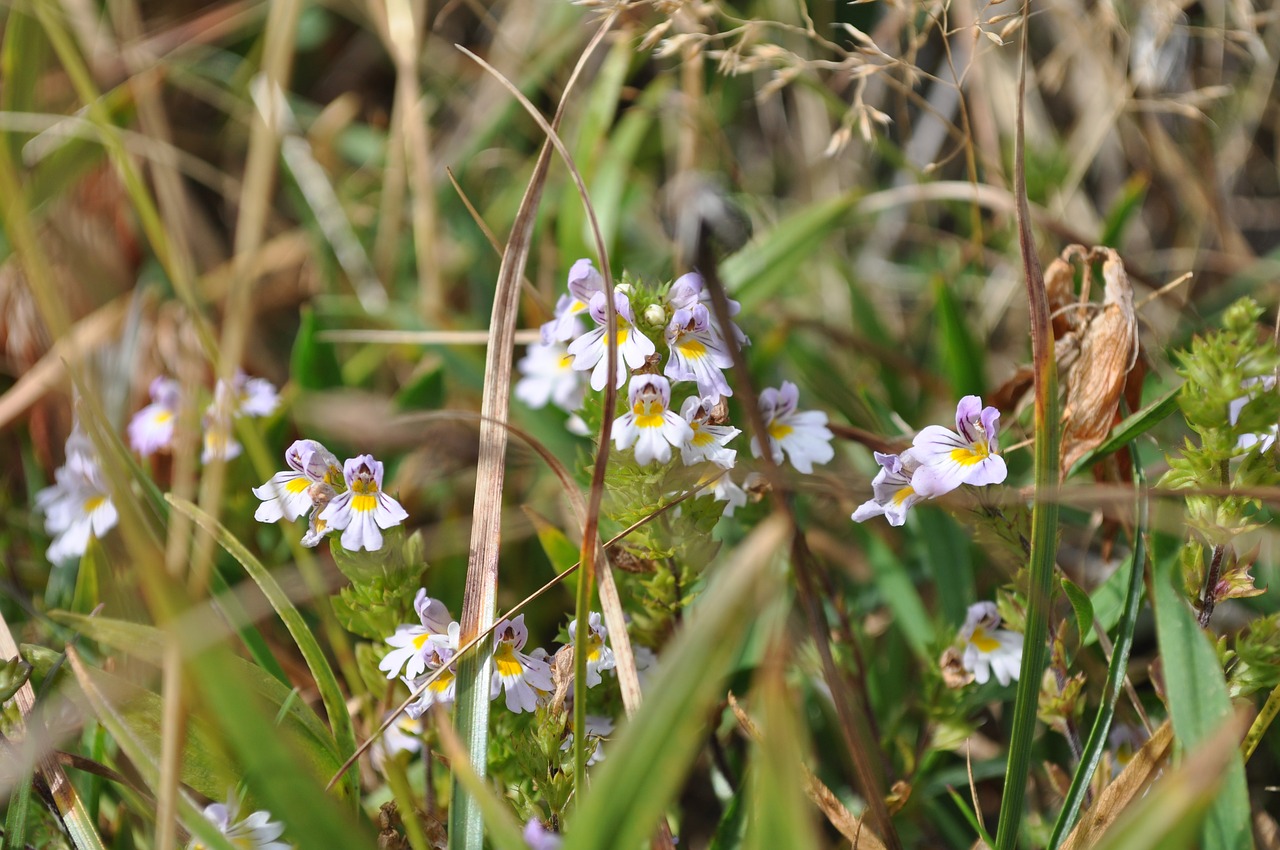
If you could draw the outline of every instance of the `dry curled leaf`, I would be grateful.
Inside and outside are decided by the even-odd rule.
[[[1068,836],[1062,846],[1063,850],[1075,850],[1093,846],[1133,800],[1138,799],[1163,769],[1171,751],[1173,736],[1171,723],[1166,721],[1134,756],[1121,773],[1103,792],[1094,806],[1084,813],[1081,820]]]

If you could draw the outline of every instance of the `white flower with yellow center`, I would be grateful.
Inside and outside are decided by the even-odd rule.
[[[579,316],[587,310],[593,295],[604,290],[604,281],[590,259],[583,258],[575,262],[568,275],[568,295],[561,295],[556,304],[554,318],[541,325],[541,340],[544,345],[556,342],[565,342],[579,335],[581,326]]]
[[[253,494],[263,502],[255,512],[255,520],[273,524],[283,518],[292,521],[313,509],[316,485],[328,485],[331,489],[342,482],[342,471],[335,456],[316,440],[296,440],[284,454],[289,469],[276,473],[260,487],[252,488]]]
[[[604,390],[607,380],[607,337],[606,294],[599,292],[592,296],[589,307],[590,314],[598,327],[572,341],[567,350],[574,357],[572,368],[578,371],[591,370],[590,386],[596,391]],[[615,386],[620,389],[626,382],[627,370],[641,368],[649,356],[656,353],[654,342],[633,327],[634,318],[628,297],[624,293],[615,291],[614,300],[617,322],[617,358]]]
[[[87,437],[75,427],[66,444],[66,463],[55,471],[55,483],[35,494],[35,508],[45,515],[45,530],[54,537],[45,554],[51,563],[60,563],[78,558],[84,554],[91,536],[100,539],[119,521],[117,513]]]
[[[602,622],[602,615],[598,612],[590,612],[588,622],[588,630],[586,646],[587,653],[586,668],[587,673],[586,682],[588,688],[594,687],[604,681],[600,671],[613,670],[616,664],[614,653],[607,644],[607,629]],[[576,619],[572,619],[567,627],[570,644],[574,641],[576,633]]]
[[[768,436],[769,448],[775,464],[782,464],[784,452],[792,465],[801,473],[810,474],[814,463],[825,464],[835,456],[831,443],[834,434],[827,428],[827,414],[821,411],[797,411],[798,389],[792,382],[783,382],[781,389],[767,388],[760,393],[760,406]],[[752,452],[754,457],[761,457],[759,441],[752,437]]]
[[[144,458],[171,446],[181,392],[179,382],[159,375],[152,382],[149,389],[151,403],[134,415],[127,426],[127,430],[130,446]]]
[[[961,398],[956,411],[956,433],[937,425],[926,426],[914,438],[911,453],[920,466],[911,476],[912,487],[921,497],[932,498],[951,492],[963,484],[978,486],[1002,483],[1007,475],[1007,469],[998,447],[999,412],[993,407],[983,407],[979,396],[972,395]]]
[[[550,692],[554,690],[550,667],[547,662],[533,657],[521,651],[527,642],[528,634],[523,614],[513,619],[500,622],[494,632],[493,673],[491,683],[491,699],[495,699],[505,690],[505,702],[508,709],[516,713],[535,711],[538,703],[538,691]]]
[[[401,680],[415,693],[427,677],[438,672],[417,700],[406,707],[406,713],[413,718],[420,718],[433,704],[448,705],[455,701],[456,691],[456,669],[454,661],[460,642],[460,625],[455,622],[449,624],[443,639],[435,639],[425,642],[423,647],[425,664],[424,675],[411,679],[403,676]]]
[[[230,460],[241,455],[242,447],[233,435],[233,424],[235,419],[242,416],[261,417],[272,415],[279,405],[279,394],[271,383],[261,378],[250,378],[238,369],[231,383],[219,380],[215,386],[214,399],[205,412],[205,431],[203,441],[202,462],[207,464],[218,458]]]
[[[671,353],[663,373],[673,381],[697,381],[698,393],[714,403],[722,396],[729,396],[733,394],[721,370],[732,367],[732,360],[722,339],[713,333],[707,308],[700,303],[676,310],[666,329],[665,336]]]
[[[1023,634],[999,628],[1001,620],[994,602],[984,601],[970,606],[959,637],[964,644],[962,662],[964,669],[973,674],[977,684],[986,684],[993,673],[1000,684],[1006,686],[1019,678],[1023,646]]]
[[[420,619],[420,625],[403,624],[397,627],[396,632],[384,641],[394,649],[383,658],[378,668],[387,673],[387,679],[395,678],[403,668],[405,676],[411,678],[421,675],[426,668],[427,642],[447,640],[451,618],[443,602],[428,596],[425,588],[420,588],[415,597],[414,607]]]
[[[258,810],[241,820],[239,816],[240,803],[233,794],[229,794],[226,804],[218,803],[212,804],[203,810],[204,817],[216,826],[232,845],[240,850],[291,850],[293,846],[277,840],[284,832],[284,825],[270,820],[270,813]],[[205,850],[205,846],[197,841],[189,845],[189,850]]]
[[[909,450],[899,455],[876,452],[874,456],[881,469],[872,482],[873,498],[860,506],[851,516],[853,521],[862,522],[873,517],[883,515],[892,526],[900,526],[904,524],[907,510],[923,498],[913,489],[911,477],[917,465]]]
[[[398,716],[395,720],[370,747],[370,757],[375,768],[381,771],[387,759],[395,757],[401,753],[407,753],[411,756],[421,751],[424,726],[420,717],[412,717],[406,713]],[[384,722],[390,713],[383,717]]]
[[[629,389],[629,409],[614,421],[613,430],[615,444],[619,452],[634,446],[636,461],[643,466],[655,460],[664,464],[670,461],[672,446],[682,446],[693,438],[694,432],[686,421],[670,409],[670,384],[666,378],[650,374],[642,374],[632,378]]]
[[[668,291],[666,302],[670,310],[690,309],[699,303],[708,310],[710,332],[719,343],[719,347],[728,352],[728,347],[724,342],[727,337],[718,322],[711,304],[711,297],[700,274],[692,271],[675,280]],[[739,347],[749,345],[750,341],[742,330],[735,323],[731,323],[731,330]],[[741,303],[728,298],[729,316],[735,316],[740,312]]]
[[[581,407],[583,401],[585,386],[582,374],[572,368],[574,360],[563,343],[530,344],[525,355],[516,365],[522,376],[515,386],[514,391],[516,397],[532,409],[540,409],[550,402],[565,411],[572,412]]]
[[[381,531],[398,525],[407,518],[407,513],[397,501],[382,491],[384,464],[367,454],[344,461],[343,471],[348,490],[334,497],[317,518],[327,524],[326,531],[342,530],[341,545],[349,551],[365,550],[376,551],[381,549],[383,540]]]
[[[614,730],[615,725],[613,720],[607,716],[595,715],[587,715],[585,719],[584,732],[587,742],[587,746],[592,749],[586,764],[591,767],[604,759],[603,743]],[[573,746],[574,737],[571,731],[562,743],[560,749],[565,752],[570,751]]]
[[[708,415],[715,400],[710,398],[703,399],[691,397],[683,403],[680,416],[689,424],[692,431],[692,438],[680,446],[682,460],[686,466],[705,461],[709,461],[725,469],[732,469],[736,461],[736,450],[727,448],[727,444],[741,432],[732,426],[709,424]]]

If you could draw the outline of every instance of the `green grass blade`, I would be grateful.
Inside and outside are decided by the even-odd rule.
[[[933,283],[936,311],[936,329],[939,347],[938,355],[942,361],[937,365],[946,376],[956,397],[970,394],[981,394],[986,390],[985,368],[985,348],[976,342],[959,303],[946,281],[937,277]]]
[[[729,555],[681,632],[669,647],[650,682],[649,691],[663,697],[645,701],[634,718],[621,731],[578,808],[564,850],[628,848],[639,846],[650,834],[668,804],[682,788],[684,775],[703,739],[706,713],[722,696],[723,679],[728,673],[747,630],[762,603],[781,598],[781,570],[773,569],[775,553],[786,543],[787,529],[784,518],[777,513],[764,522]]]
[[[216,539],[218,543],[242,565],[251,578],[260,588],[285,625],[307,664],[316,683],[341,756],[346,757],[355,751],[356,743],[350,716],[336,677],[317,640],[298,610],[273,577],[242,543],[221,524],[192,503],[169,495],[168,502],[176,509],[185,514]],[[342,781],[345,795],[354,803],[359,797],[355,773],[347,772]]]
[[[1115,709],[1123,684],[1141,606],[1146,557],[1145,540],[1147,511],[1145,481],[1141,468],[1137,466],[1137,485],[1138,497],[1135,515],[1137,526],[1134,533],[1133,550],[1129,568],[1129,581],[1123,612],[1114,644],[1102,701],[1056,824],[1048,847],[1057,848],[1076,822],[1088,788],[1105,749]],[[1136,445],[1131,451],[1136,460]]]
[[[1186,750],[1196,749],[1214,736],[1233,716],[1223,672],[1214,646],[1199,626],[1181,593],[1180,557],[1185,541],[1166,533],[1154,533],[1151,544],[1154,563],[1153,590],[1157,632],[1168,703],[1176,739]],[[1236,742],[1232,740],[1222,786],[1209,807],[1201,837],[1205,850],[1227,850],[1251,845],[1251,816],[1243,762]],[[1176,527],[1180,519],[1170,515],[1167,523],[1155,527]]]

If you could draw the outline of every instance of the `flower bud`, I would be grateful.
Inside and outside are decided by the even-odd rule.
[[[662,305],[654,303],[646,308],[643,315],[646,322],[652,325],[661,325],[665,324],[667,320],[667,316],[665,308]]]

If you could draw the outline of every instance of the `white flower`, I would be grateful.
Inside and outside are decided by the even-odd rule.
[[[588,309],[591,299],[595,293],[604,291],[604,279],[594,267],[590,259],[583,258],[575,262],[568,275],[568,295],[561,295],[557,302],[553,319],[541,325],[541,339],[544,346],[553,342],[565,342],[581,334],[579,315]]]
[[[414,717],[402,713],[370,747],[371,760],[376,769],[381,770],[387,759],[392,758],[401,753],[415,754],[421,751],[423,726],[420,717]],[[386,720],[390,712],[382,719]]]
[[[608,377],[607,373],[606,339],[607,335],[606,296],[601,292],[592,296],[589,307],[590,314],[598,327],[573,340],[567,349],[574,358],[572,368],[579,371],[592,370],[590,385],[596,391],[604,390]],[[648,356],[655,354],[656,348],[651,340],[633,327],[634,319],[629,300],[623,292],[614,292],[614,303],[617,320],[617,339],[618,351],[615,381],[615,386],[619,388],[626,384],[627,368],[636,369],[644,365]]]
[[[588,622],[586,675],[586,683],[588,688],[594,687],[602,682],[601,671],[614,669],[616,664],[613,652],[607,644],[607,629],[602,622],[602,615],[598,612],[590,612]],[[575,640],[576,630],[576,618],[571,620],[567,630],[571,644]]]
[[[279,396],[274,386],[263,378],[250,378],[238,369],[231,383],[219,380],[215,386],[214,397],[205,414],[205,431],[203,445],[202,462],[207,464],[218,458],[230,461],[241,454],[242,447],[232,434],[234,420],[240,416],[263,417],[272,414],[279,406]]]
[[[979,396],[971,395],[960,399],[956,413],[957,432],[953,432],[942,426],[932,425],[921,430],[914,439],[911,454],[920,465],[910,478],[913,489],[922,497],[933,498],[952,491],[964,484],[979,486],[1004,482],[1007,475],[1006,463],[998,453],[999,412],[993,407],[983,407]]]
[[[331,489],[342,480],[342,471],[335,456],[316,440],[296,440],[284,454],[289,469],[276,473],[260,487],[252,488],[253,494],[263,502],[255,512],[255,520],[273,524],[283,518],[292,521],[312,510],[314,503],[314,491],[317,485],[328,485]]]
[[[732,517],[736,509],[745,505],[747,501],[747,494],[745,490],[733,482],[727,473],[721,476],[715,483],[712,491],[715,499],[727,503],[723,511],[723,516]]]
[[[562,343],[554,342],[550,344],[533,344],[528,346],[526,354],[516,365],[523,377],[517,382],[514,390],[515,396],[531,408],[539,409],[552,402],[558,407],[569,412],[575,411],[582,405],[584,394],[584,382],[581,374],[573,369],[574,356],[568,354],[567,347]]]
[[[827,428],[827,414],[821,411],[797,411],[798,389],[794,383],[784,381],[780,389],[768,388],[760,393],[760,406],[769,438],[770,451],[776,465],[782,463],[784,450],[793,467],[802,473],[811,473],[813,463],[825,464],[835,456],[831,443],[834,434]],[[752,437],[752,452],[754,457],[761,457],[759,441]]]
[[[521,652],[528,639],[528,634],[523,614],[511,620],[503,620],[496,628],[494,634],[493,672],[491,683],[491,699],[495,699],[505,690],[507,708],[515,713],[535,711],[538,703],[537,690],[550,692],[554,688],[550,668],[547,662]]]
[[[1242,389],[1250,390],[1249,394],[1233,400],[1228,407],[1230,424],[1234,426],[1238,421],[1240,414],[1247,403],[1253,400],[1259,392],[1273,392],[1277,386],[1276,379],[1273,375],[1247,379],[1242,382]],[[1280,435],[1280,423],[1272,423],[1269,429],[1256,433],[1248,433],[1240,435],[1236,448],[1242,450],[1248,450],[1260,444],[1259,453],[1265,453],[1271,450]]]
[[[397,501],[382,491],[384,464],[367,454],[344,461],[343,471],[348,490],[334,497],[317,518],[327,524],[327,530],[343,530],[341,541],[343,548],[353,551],[364,549],[376,551],[382,548],[382,530],[398,525],[407,518],[407,513]]]
[[[449,624],[443,639],[428,640],[424,645],[425,670],[423,675],[412,679],[405,677],[401,679],[412,691],[417,691],[427,676],[439,670],[439,675],[429,684],[419,698],[406,708],[406,713],[413,718],[419,718],[434,704],[448,705],[454,703],[456,690],[456,671],[454,660],[460,642],[460,625],[455,622]]]
[[[642,688],[656,667],[658,662],[657,654],[651,648],[633,643],[632,650],[639,681]]]
[[[671,311],[693,308],[695,304],[701,304],[708,310],[711,332],[721,343],[720,347],[727,352],[728,348],[723,343],[726,337],[724,329],[720,327],[711,306],[711,297],[700,274],[693,272],[683,275],[672,283],[667,295],[666,302]],[[735,323],[731,323],[731,329],[739,347],[750,344],[748,338]],[[740,310],[740,303],[728,298],[729,316],[736,316]]]
[[[35,494],[35,508],[45,515],[45,530],[54,537],[45,554],[50,562],[59,563],[83,556],[91,536],[100,539],[118,522],[118,515],[95,457],[91,454],[92,446],[76,425],[66,443],[66,463],[55,471],[55,483]]]
[[[917,469],[914,458],[909,450],[899,455],[876,452],[874,456],[881,469],[872,482],[873,498],[864,503],[852,514],[851,519],[856,522],[862,522],[873,517],[884,515],[891,526],[900,526],[904,524],[907,510],[923,498],[912,487],[911,474]]]
[[[239,821],[239,803],[233,794],[229,794],[226,804],[218,803],[209,805],[203,812],[205,818],[215,825],[222,834],[228,838],[233,846],[245,850],[292,850],[292,846],[276,840],[284,833],[284,825],[271,821],[269,812],[257,811]],[[194,841],[189,850],[204,850],[204,845]]]
[[[179,382],[159,375],[152,381],[149,391],[152,402],[133,416],[126,429],[131,447],[144,458],[171,446],[181,393]]]
[[[620,452],[634,445],[636,461],[643,466],[655,460],[665,464],[671,459],[671,446],[681,446],[693,439],[694,433],[687,422],[670,409],[670,384],[667,379],[655,375],[646,374],[633,377],[629,389],[629,409],[615,420],[613,427],[615,445]]]
[[[973,674],[977,684],[986,684],[993,672],[1000,685],[1005,686],[1019,678],[1023,646],[1023,634],[998,628],[1001,621],[995,603],[985,601],[969,606],[965,622],[960,632],[960,638],[964,643],[962,662],[964,669]]]
[[[414,607],[420,619],[420,625],[403,624],[397,627],[396,632],[384,641],[394,649],[385,656],[379,665],[379,670],[386,672],[388,679],[395,678],[403,667],[405,676],[411,678],[421,675],[426,667],[426,644],[433,639],[437,641],[446,640],[451,623],[449,613],[443,603],[428,596],[425,588],[420,588],[415,597]]]
[[[602,745],[604,739],[614,731],[614,721],[606,716],[592,715],[587,715],[585,719],[584,732],[589,748],[594,742],[594,746],[587,760],[587,766],[592,766],[605,758]],[[571,731],[562,743],[560,751],[568,751],[572,748],[574,739]]]
[[[673,381],[691,380],[697,382],[698,393],[714,403],[722,396],[732,396],[732,392],[721,370],[732,367],[732,360],[722,339],[713,332],[707,308],[700,303],[676,310],[666,329],[665,336],[671,353],[663,373]]]
[[[692,439],[680,445],[682,459],[686,467],[707,460],[725,469],[731,469],[736,463],[736,450],[727,448],[727,444],[741,432],[732,426],[708,424],[708,414],[715,400],[710,398],[702,399],[690,397],[682,405],[681,416],[689,425],[692,431]]]

